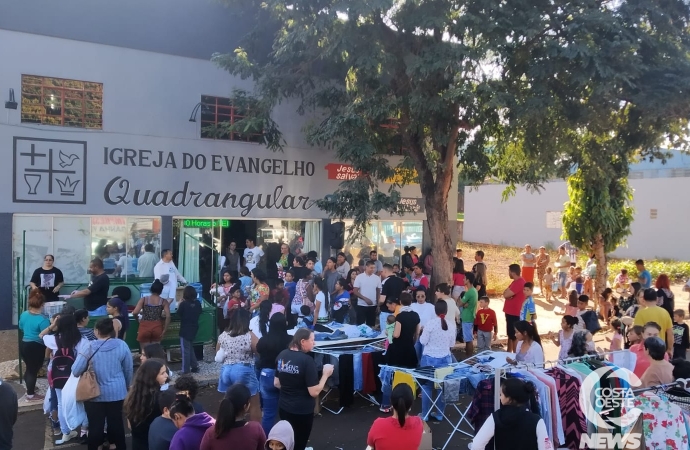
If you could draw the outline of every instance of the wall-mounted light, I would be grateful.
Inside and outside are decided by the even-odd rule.
[[[10,88],[9,91],[9,101],[5,101],[5,108],[7,109],[11,109],[16,110],[18,105],[15,99],[14,89]]]
[[[196,117],[202,105],[202,104],[200,101],[193,109],[189,119],[189,122],[196,122]]]

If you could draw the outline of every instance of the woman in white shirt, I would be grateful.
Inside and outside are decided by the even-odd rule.
[[[454,321],[450,320],[446,320],[447,308],[447,302],[441,301],[435,304],[435,317],[427,322],[420,337],[420,341],[423,346],[423,352],[420,364],[421,367],[430,367],[437,368],[446,367],[452,362],[451,349],[455,344],[456,333],[457,331]],[[427,382],[421,385],[423,390],[422,401],[422,419],[426,421],[429,419],[433,396],[434,396],[434,382]],[[442,421],[445,405],[442,394],[436,403],[438,410],[438,414],[431,414],[431,417],[438,421]]]
[[[532,412],[529,407],[530,398],[534,396],[535,388],[532,383],[523,381],[517,378],[502,379],[501,386],[500,399],[501,405],[500,409],[489,416],[475,436],[470,446],[470,450],[484,450],[490,440],[494,438],[495,450],[512,450],[517,440],[523,445],[519,448],[527,448],[541,450],[551,450],[553,446],[549,439],[544,421],[539,415]]]
[[[434,305],[430,303],[426,302],[426,289],[419,289],[414,294],[416,302],[411,303],[411,310],[417,313],[420,319],[420,327],[423,334],[423,329],[426,324],[427,323],[436,316]],[[415,351],[416,351],[418,360],[421,360],[423,352],[423,346],[420,340],[415,343]]]
[[[539,365],[544,363],[544,354],[539,335],[533,325],[526,321],[519,321],[515,324],[516,336],[518,341],[516,349],[516,359],[506,358],[509,363],[514,364],[522,363]]]
[[[314,280],[313,293],[314,291],[314,311],[316,322],[321,323],[328,323],[329,319],[329,296],[325,278],[317,277]]]
[[[272,302],[269,300],[265,300],[261,302],[259,309],[259,314],[251,319],[249,323],[249,329],[253,336],[257,341],[263,337],[268,331],[269,322],[270,314],[272,307]]]

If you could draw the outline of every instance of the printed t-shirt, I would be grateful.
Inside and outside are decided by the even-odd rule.
[[[256,246],[252,248],[245,248],[243,255],[245,259],[245,264],[248,270],[253,270],[257,265],[260,259],[265,253],[258,247]]]
[[[497,325],[497,320],[496,316],[495,311],[489,308],[479,309],[474,322],[478,330],[488,332],[493,331]]]
[[[279,378],[280,384],[279,408],[294,414],[313,414],[315,402],[314,398],[309,394],[308,388],[319,385],[318,376],[316,366],[312,357],[300,351],[288,350],[283,351],[278,355],[277,362],[276,376]]]
[[[526,298],[521,307],[520,314],[520,320],[531,321],[533,316],[536,315],[536,309],[534,301],[532,295]]]
[[[515,295],[509,299],[505,299],[503,311],[506,314],[514,316],[519,316],[522,305],[524,303],[525,297],[523,290],[524,288],[525,280],[521,277],[513,281],[508,288]]]
[[[59,284],[64,282],[63,274],[60,270],[54,267],[49,270],[43,269],[42,267],[35,270],[30,281],[36,285],[40,289],[44,296],[46,302],[56,301],[59,300],[58,293],[53,292],[54,288]]]

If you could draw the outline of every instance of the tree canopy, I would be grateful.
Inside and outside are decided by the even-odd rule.
[[[279,131],[269,117],[269,108],[287,98],[299,99],[298,112],[315,111],[324,115],[305,129],[309,143],[334,148],[340,160],[351,164],[363,176],[342,183],[338,191],[318,204],[334,218],[353,218],[359,231],[381,211],[401,212],[399,188],[409,177],[391,185],[380,183],[401,169],[414,169],[425,203],[435,260],[435,281],[450,281],[452,246],[446,205],[457,164],[465,180],[478,185],[491,176],[512,186],[523,184],[536,189],[552,177],[566,177],[592,163],[611,162],[607,174],[636,152],[649,151],[670,137],[675,144],[687,129],[689,73],[688,55],[688,5],[682,1],[522,0],[347,1],[329,0],[224,0],[228,5],[256,10],[256,28],[234,54],[213,56],[215,61],[233,74],[255,80],[256,95],[266,107],[260,115],[269,131],[266,144],[277,149],[282,145]],[[255,43],[269,38],[273,45],[268,55]]]

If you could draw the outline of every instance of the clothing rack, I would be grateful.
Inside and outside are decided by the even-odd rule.
[[[649,391],[659,392],[657,391],[664,391],[671,388],[678,387],[684,389],[690,389],[690,378],[685,378],[683,379],[678,379],[672,383],[670,383],[659,385],[651,386],[644,388],[636,389],[632,391],[635,395],[636,394]]]
[[[500,407],[500,382],[502,378],[505,378],[505,374],[513,370],[536,368],[545,368],[550,365],[566,364],[580,361],[584,361],[594,359],[600,359],[613,354],[631,352],[628,350],[617,350],[615,351],[603,352],[595,354],[589,354],[578,357],[571,357],[558,360],[549,360],[539,364],[529,363],[522,363],[512,366],[498,368],[495,370],[494,389],[494,410],[497,411]]]
[[[373,342],[369,342],[361,344],[353,343],[346,343],[323,346],[314,346],[312,352],[329,356],[337,359],[343,355],[351,355],[375,352],[381,352],[385,351],[385,345],[386,338],[381,339]],[[321,398],[320,403],[321,408],[335,415],[339,415],[344,409],[342,406],[336,410],[328,408],[324,404],[334,388],[329,388],[325,395]],[[381,406],[371,394],[363,394],[355,389],[354,394],[366,400],[376,406]]]

